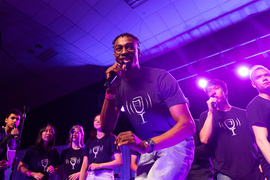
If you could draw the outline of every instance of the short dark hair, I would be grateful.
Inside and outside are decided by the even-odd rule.
[[[207,83],[205,88],[205,92],[208,93],[207,90],[208,87],[211,86],[216,85],[220,85],[224,92],[227,92],[228,88],[227,90],[227,84],[221,80],[217,79],[210,79]]]
[[[12,114],[19,115],[22,119],[22,112],[20,110],[16,109],[10,109],[6,114],[6,118],[7,118]]]
[[[123,33],[119,35],[113,40],[112,44],[114,47],[114,45],[116,41],[119,37],[124,37],[124,36],[133,38],[133,39],[137,41],[139,47],[140,42],[138,38],[132,34],[128,33]]]

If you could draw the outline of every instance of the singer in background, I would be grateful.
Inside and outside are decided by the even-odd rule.
[[[51,175],[52,174],[56,174],[58,173],[59,165],[59,154],[58,150],[55,146],[54,148],[55,142],[55,132],[54,127],[50,124],[48,124],[43,127],[39,131],[35,146],[31,146],[27,149],[18,165],[18,166],[17,170],[24,175],[29,179],[45,180],[49,180]],[[28,169],[27,170],[26,165],[28,165]]]
[[[113,74],[117,74],[117,78],[114,82],[107,88],[101,114],[101,130],[107,134],[113,131],[117,122],[121,107],[124,106],[125,112],[140,138],[130,131],[120,133],[116,139],[116,143],[119,147],[126,145],[142,154],[138,166],[135,177],[136,180],[151,179],[159,180],[160,179],[172,180],[177,179],[185,179],[192,163],[194,154],[194,141],[192,136],[195,130],[194,121],[188,109],[186,100],[177,82],[169,73],[164,70],[151,68],[141,67],[139,63],[139,57],[141,54],[138,38],[127,32],[116,37],[113,42],[115,63],[110,67],[106,71],[107,80],[110,80]]]
[[[19,133],[17,128],[19,125],[20,121],[22,117],[22,113],[20,110],[14,109],[10,109],[6,114],[5,123],[6,123],[5,127],[3,126],[1,127],[0,132],[0,180],[4,180],[6,175],[6,170],[9,166],[10,168],[12,164],[8,164],[7,154],[9,149],[11,150],[15,150],[16,148],[17,143],[15,138],[18,134]]]
[[[257,158],[257,152],[254,145],[255,145],[251,132],[249,130],[246,115],[246,111],[230,105],[228,101],[228,92],[227,85],[222,81],[217,79],[208,80],[205,90],[210,100],[207,101],[208,111],[203,112],[200,116],[200,126],[201,124],[200,138],[201,142],[210,146],[211,150],[211,158],[215,172],[217,176],[217,180],[224,180],[222,179],[231,180],[263,180],[264,178],[259,170],[259,162]]]
[[[90,134],[90,137],[85,146],[84,152],[83,153],[84,157],[82,166],[80,172],[80,180],[87,180],[114,180],[114,168],[120,167],[123,163],[121,150],[114,144],[115,140],[115,135],[111,134],[106,135],[105,133],[101,131],[100,118],[99,114],[95,116],[93,124],[94,126]],[[87,176],[86,172],[89,171]]]
[[[74,180],[79,179],[81,166],[82,166],[83,159],[84,143],[84,131],[82,126],[78,125],[73,125],[69,132],[68,138],[68,142],[69,148],[64,150],[61,154],[60,162],[61,164],[60,165],[58,179],[65,180]]]
[[[252,86],[258,90],[259,94],[248,104],[247,109],[247,115],[248,121],[253,133],[254,133],[257,145],[259,148],[258,153],[261,164],[262,170],[267,180],[270,180],[270,70],[265,67],[260,65],[256,65],[251,68],[250,73],[250,77]]]

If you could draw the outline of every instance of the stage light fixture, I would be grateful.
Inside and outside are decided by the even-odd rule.
[[[247,77],[249,74],[249,69],[247,67],[243,66],[241,67],[239,67],[238,70],[238,74],[243,77]]]
[[[205,88],[207,84],[207,80],[205,79],[199,79],[198,84],[200,85],[198,86],[204,89]]]

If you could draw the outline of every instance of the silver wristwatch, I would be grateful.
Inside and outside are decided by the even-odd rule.
[[[150,151],[147,153],[149,153],[153,152],[154,148],[155,144],[156,145],[154,141],[152,139],[149,139],[145,140],[145,145],[148,147],[150,147]]]

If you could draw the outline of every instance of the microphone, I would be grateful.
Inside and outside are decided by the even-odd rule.
[[[109,88],[115,81],[118,77],[117,73],[113,71],[110,71],[110,76],[106,81],[104,85],[106,88]],[[119,61],[119,63],[122,67],[125,63],[121,61],[120,63]],[[121,71],[120,72],[121,74]]]
[[[74,129],[70,129],[72,130],[70,131],[72,135],[75,131],[75,128],[72,128]]]
[[[103,85],[107,88],[109,88],[114,82],[118,77],[117,73],[116,73],[113,71],[110,72],[110,77],[107,79],[105,84]]]
[[[217,107],[217,103],[215,102],[211,102],[211,107],[214,109],[218,108]],[[209,97],[211,97],[215,98],[214,94],[213,94]]]
[[[216,102],[211,102],[211,106],[214,110],[215,108],[216,110],[217,106]]]
[[[18,137],[18,135],[16,134],[13,136],[16,141],[17,141]],[[15,123],[14,125],[14,129],[18,128],[17,127]]]

